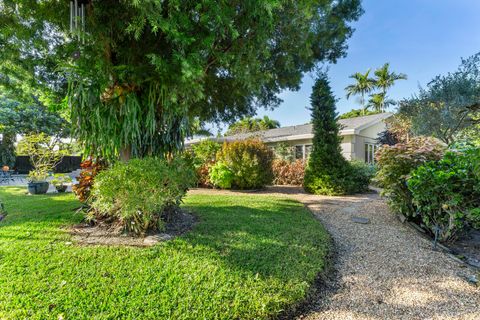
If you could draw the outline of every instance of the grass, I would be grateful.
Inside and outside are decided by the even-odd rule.
[[[0,193],[8,212],[7,218],[0,223],[0,319],[255,319],[270,318],[304,299],[317,274],[322,271],[330,242],[326,231],[301,204],[290,200],[257,196],[188,196],[184,204],[198,216],[200,221],[189,234],[150,248],[90,246],[78,246],[72,243],[66,227],[81,221],[82,217],[74,213],[79,204],[71,194],[27,196],[22,188],[2,187]]]

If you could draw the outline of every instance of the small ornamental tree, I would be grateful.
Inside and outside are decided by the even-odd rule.
[[[311,103],[312,119],[314,135],[313,142],[313,149],[309,159],[304,178],[304,187],[307,192],[316,194],[335,195],[347,194],[353,192],[350,186],[350,177],[351,169],[350,165],[342,155],[341,150],[339,132],[340,128],[336,120],[337,115],[335,105],[335,99],[332,93],[327,76],[323,73],[316,81],[313,87],[313,91],[310,98]]]

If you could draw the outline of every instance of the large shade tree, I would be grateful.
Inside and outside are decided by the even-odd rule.
[[[63,75],[69,84],[68,95],[77,136],[94,153],[109,157],[121,154],[124,159],[152,154],[163,154],[180,148],[189,127],[188,120],[209,121],[231,121],[243,116],[253,115],[258,107],[272,108],[279,104],[278,93],[285,89],[298,89],[303,73],[310,71],[320,62],[334,62],[346,53],[346,41],[354,31],[349,24],[358,19],[362,12],[360,0],[304,0],[300,1],[270,0],[220,2],[212,0],[195,1],[155,0],[135,1],[131,0],[79,1],[85,4],[85,24],[70,32],[69,1],[5,1],[1,3],[2,27],[0,38],[0,49],[10,56],[4,61],[15,61],[14,67],[34,78],[42,72],[48,74],[53,70],[62,70],[48,78],[61,86]],[[0,77],[9,78],[13,68],[2,68]],[[42,68],[39,60],[53,62],[53,68]],[[19,68],[28,61],[28,68]],[[21,32],[13,33],[17,27]]]

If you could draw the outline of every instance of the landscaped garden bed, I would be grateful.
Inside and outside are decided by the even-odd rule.
[[[127,246],[82,246],[73,241],[67,229],[83,220],[83,215],[75,213],[80,204],[72,194],[59,194],[27,196],[23,188],[0,188],[0,196],[4,201],[8,214],[0,224],[0,319],[28,318],[33,319],[58,318],[69,319],[92,318],[101,319],[124,318],[147,319],[201,319],[205,318],[236,319],[268,318],[290,309],[305,298],[315,278],[324,268],[330,240],[325,230],[301,204],[291,200],[252,196],[214,196],[188,195],[182,208],[195,213],[199,220],[192,230],[172,240],[147,248]]]

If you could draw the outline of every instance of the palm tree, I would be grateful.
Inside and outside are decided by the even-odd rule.
[[[387,108],[391,105],[394,105],[396,102],[394,100],[390,99],[382,92],[380,93],[375,93],[371,95],[367,105],[368,107],[372,107],[375,111],[379,113],[384,112],[385,108]]]
[[[379,93],[383,95],[383,102],[379,101],[380,103],[379,110],[383,112],[388,105],[386,101],[392,102],[392,100],[387,99],[387,90],[393,86],[397,80],[407,80],[407,75],[402,73],[398,74],[394,72],[389,70],[389,63],[385,63],[383,66],[375,70],[374,75],[375,73],[375,86],[380,89],[381,92]]]
[[[267,116],[264,116],[262,120],[261,118],[259,121],[260,128],[261,126],[264,130],[266,129],[270,129],[279,128],[280,126],[280,122],[272,119]]]
[[[365,74],[357,72],[349,77],[353,79],[357,82],[346,87],[347,94],[346,96],[348,100],[351,95],[360,95],[360,100],[363,111],[363,115],[368,107],[365,103],[365,95],[372,91],[375,86],[375,80],[369,77],[370,69],[368,69]]]

